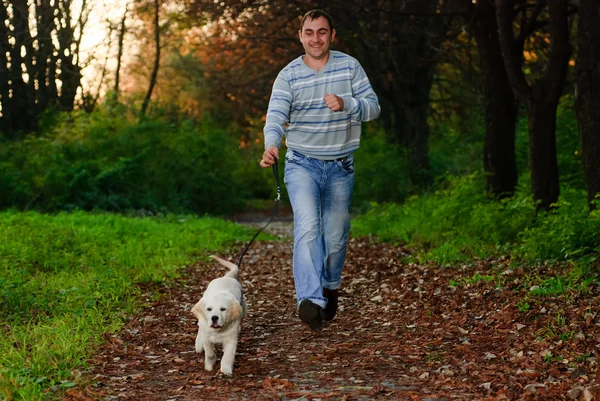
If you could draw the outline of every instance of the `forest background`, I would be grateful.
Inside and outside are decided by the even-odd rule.
[[[597,4],[585,1],[463,0],[320,2],[162,0],[108,2],[36,1],[17,0],[3,3],[4,28],[0,32],[0,42],[7,51],[0,55],[1,142],[0,153],[0,208],[49,212],[76,210],[143,214],[190,213],[226,216],[253,206],[268,205],[276,189],[270,172],[256,167],[263,147],[262,130],[271,87],[277,72],[302,51],[297,35],[299,20],[305,9],[323,7],[335,16],[337,35],[335,47],[356,57],[364,65],[383,106],[380,120],[365,126],[362,145],[357,155],[354,212],[385,215],[388,226],[410,207],[379,206],[438,199],[445,214],[432,219],[430,210],[424,212],[433,229],[422,223],[400,229],[404,240],[418,239],[426,246],[441,246],[456,233],[465,233],[457,221],[474,225],[471,238],[498,245],[511,244],[529,228],[541,224],[540,214],[579,222],[565,231],[552,231],[551,254],[592,254],[598,242],[594,211],[596,194],[600,191],[597,97],[598,79]],[[82,55],[87,30],[97,37],[99,23],[109,34]],[[441,233],[436,241],[411,233],[426,229]],[[88,26],[91,15],[107,15]]]
[[[76,223],[81,224],[81,212],[155,218],[174,215],[227,217],[251,208],[272,208],[276,187],[270,170],[257,167],[263,148],[262,128],[273,81],[281,68],[303,52],[297,36],[301,15],[310,8],[323,8],[333,16],[337,33],[334,48],[355,56],[365,68],[382,106],[381,119],[364,125],[361,147],[357,153],[353,233],[411,245],[419,258],[451,267],[454,263],[501,255],[520,265],[565,264],[565,276],[545,284],[560,284],[561,291],[597,285],[600,218],[595,206],[600,187],[600,10],[596,0],[368,0],[362,1],[194,0],[142,0],[107,3],[89,0],[4,0],[1,7],[0,52],[0,206],[6,228],[35,212],[47,217],[73,212]],[[8,245],[2,249],[4,277],[0,281],[5,317],[20,319],[23,299],[19,297],[31,275],[48,268],[36,262],[23,268]],[[85,38],[99,35],[98,24],[108,32],[93,49],[84,49]],[[90,23],[99,12],[107,18]]]

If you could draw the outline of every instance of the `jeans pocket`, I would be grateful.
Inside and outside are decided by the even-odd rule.
[[[300,164],[306,157],[303,155],[290,149],[288,149],[285,156],[286,162],[290,162]]]
[[[347,157],[347,159],[343,161],[339,161],[338,164],[345,173],[349,174],[353,174],[354,172],[354,159],[352,155]]]

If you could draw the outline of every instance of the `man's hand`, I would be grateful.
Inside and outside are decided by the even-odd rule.
[[[264,152],[260,163],[260,167],[265,168],[272,166],[275,162],[275,158],[279,159],[279,149],[275,146],[269,146]]]
[[[324,100],[331,111],[343,111],[344,107],[344,103],[343,99],[336,95],[332,94],[327,94],[324,96]]]

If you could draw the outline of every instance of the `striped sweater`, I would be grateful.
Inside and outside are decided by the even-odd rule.
[[[357,150],[360,142],[361,122],[375,119],[381,114],[378,100],[362,67],[356,59],[338,51],[331,51],[326,65],[318,72],[310,68],[304,63],[302,55],[290,63],[279,73],[274,83],[264,127],[265,149],[270,146],[280,147],[285,135],[287,147],[313,158],[329,160],[347,156]],[[326,94],[335,94],[344,100],[344,110],[335,112],[330,110],[323,99]]]

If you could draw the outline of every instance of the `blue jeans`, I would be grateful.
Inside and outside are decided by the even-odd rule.
[[[350,212],[351,200],[354,187],[354,163],[352,155],[343,161],[326,161],[308,157],[296,151],[288,149],[286,156],[284,179],[294,214],[294,237],[293,270],[298,304],[306,298],[324,308],[327,302],[322,293],[322,288],[335,289],[340,288],[342,268],[345,260],[350,224]]]

